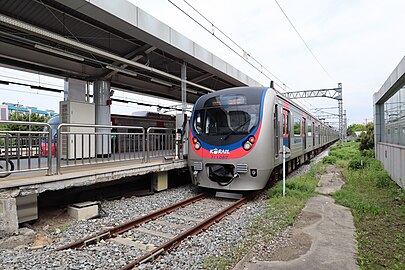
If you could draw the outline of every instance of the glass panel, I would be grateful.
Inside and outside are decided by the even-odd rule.
[[[206,110],[205,122],[203,130],[203,134],[210,135],[217,135],[240,134],[247,134],[252,131],[257,124],[259,119],[259,105],[243,105],[236,108],[232,106],[216,108],[211,108]],[[196,118],[194,122],[197,122]]]
[[[205,102],[204,107],[214,107],[221,106],[240,105],[246,105],[247,101],[246,96],[242,95],[221,95],[209,99]]]
[[[395,94],[384,103],[384,116],[385,132],[385,136],[383,136],[383,142],[405,145],[404,141],[400,139],[402,131],[401,127],[405,122],[405,86],[401,87]]]
[[[297,118],[294,117],[294,136],[300,136],[301,134],[301,120]]]

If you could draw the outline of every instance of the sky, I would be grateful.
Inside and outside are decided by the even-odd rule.
[[[405,0],[305,0],[261,0],[243,1],[237,0],[205,1],[188,0],[186,1],[207,18],[215,26],[214,33],[229,44],[232,43],[219,33],[218,28],[237,43],[242,49],[232,46],[240,53],[246,52],[250,61],[254,58],[271,73],[269,77],[279,85],[291,91],[335,88],[339,82],[343,84],[343,105],[347,113],[348,123],[362,123],[373,118],[373,93],[377,92],[405,54],[404,16],[405,12]],[[270,79],[259,73],[243,60],[180,11],[167,0],[129,0],[134,4],[205,48],[262,84],[268,87]],[[57,111],[57,104],[61,97],[51,97],[46,93],[48,102],[44,103],[45,98],[38,91],[31,94],[6,91],[7,86],[0,85],[0,100],[40,107],[46,106]],[[338,101],[322,98],[313,98],[303,101],[305,106],[312,110],[317,108],[336,107]],[[214,28],[206,21],[194,11],[182,0],[171,0],[210,30]],[[63,82],[35,74],[31,77],[24,73],[24,78],[44,84],[48,83],[63,88]],[[134,105],[118,106],[113,105],[112,113],[130,113],[137,110]],[[166,101],[142,96],[132,96],[128,98],[155,103],[166,104]],[[311,53],[286,19],[277,2],[287,15],[316,58]],[[15,72],[1,68],[0,75],[13,77]],[[127,98],[128,93],[119,93]],[[338,110],[327,110],[334,113]]]

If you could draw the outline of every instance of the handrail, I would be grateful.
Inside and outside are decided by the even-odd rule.
[[[126,135],[124,134],[142,135],[144,140],[145,134],[145,130],[143,127],[135,126],[127,126],[107,125],[85,124],[75,124],[63,123],[57,126],[57,149],[56,153],[57,158],[56,173],[59,174],[61,173],[62,146],[62,134],[67,134],[76,135],[81,134],[83,139],[85,135],[92,135],[96,136],[98,135],[102,135],[102,142],[105,135]],[[62,129],[67,127],[90,128],[94,128],[96,131],[81,131],[77,132],[67,131],[62,131]],[[126,129],[137,130],[141,132],[128,133],[118,132],[110,132],[112,131],[107,132],[103,130],[98,131],[97,129]],[[142,143],[143,147],[142,152],[143,157],[143,161],[145,161],[145,148],[144,143]],[[83,142],[82,144],[82,154],[84,149]],[[91,146],[89,149],[89,157],[90,153]],[[76,139],[75,141],[75,150],[76,148]],[[76,155],[75,157],[75,163],[76,161]],[[84,162],[82,158],[82,163]],[[97,156],[97,152],[95,155]],[[89,139],[90,142],[90,136]]]
[[[0,131],[0,140],[5,147],[1,147],[3,158],[11,161],[15,159],[17,163],[15,172],[25,172],[37,170],[47,170],[47,175],[54,173],[61,174],[61,168],[109,162],[119,162],[131,160],[137,160],[143,162],[149,162],[151,158],[159,158],[171,155],[174,150],[174,128],[154,127],[145,128],[138,126],[127,126],[61,123],[57,127],[55,136],[55,127],[47,123],[39,122],[10,121],[0,120],[0,124],[19,126],[40,126],[46,128],[46,131],[26,130],[22,131],[16,130],[8,130]],[[38,157],[38,164],[31,162]],[[56,165],[52,161],[55,152]],[[6,172],[10,171],[6,162]],[[45,158],[47,163],[45,168]],[[64,159],[66,156],[66,165]],[[41,160],[44,165],[41,166]]]
[[[35,126],[40,126],[47,127],[47,131],[1,131],[1,133],[6,133],[6,140],[7,142],[9,138],[8,134],[29,134],[27,135],[34,134],[48,134],[48,146],[47,167],[47,175],[51,175],[52,173],[52,152],[48,150],[50,149],[49,145],[52,140],[52,129],[50,125],[50,124],[42,122],[32,122],[18,121],[0,120],[0,124],[12,125],[16,125]],[[5,157],[7,161],[9,159],[8,150],[8,144],[9,143],[5,144]],[[18,155],[18,163],[20,157]],[[30,161],[30,156],[29,158],[29,163]],[[31,145],[31,140],[30,143]]]
[[[146,162],[149,162],[150,160],[151,155],[150,152],[151,152],[150,137],[151,134],[169,134],[167,133],[154,133],[150,131],[173,131],[171,132],[176,131],[172,128],[168,128],[156,127],[149,127],[147,130],[147,139],[146,137],[147,143],[147,151],[146,149],[147,154],[147,158]]]

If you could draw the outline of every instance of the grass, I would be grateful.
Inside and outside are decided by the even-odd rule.
[[[358,256],[357,261],[361,269],[405,269],[405,191],[398,186],[387,174],[378,160],[370,157],[370,154],[362,155],[358,149],[358,143],[350,143],[341,148],[335,148],[333,154],[338,158],[336,165],[345,169],[343,175],[346,183],[344,188],[334,194],[337,202],[352,209],[356,230],[356,236],[358,244]]]
[[[233,246],[227,249],[222,256],[210,256],[204,259],[204,269],[231,269],[251,248],[259,239],[262,244],[270,245],[275,236],[283,231],[289,226],[293,224],[297,216],[305,205],[308,199],[314,195],[318,181],[317,174],[323,172],[320,164],[311,167],[310,172],[302,176],[295,177],[290,179],[286,182],[286,196],[282,198],[282,182],[280,181],[273,187],[267,191],[269,198],[266,212],[261,216],[252,221],[252,223],[248,229],[248,235],[243,243],[237,246]]]
[[[405,269],[405,192],[391,179],[378,160],[374,159],[372,151],[359,151],[359,144],[355,142],[347,142],[342,146],[335,146],[330,149],[330,157],[324,159],[322,163],[331,164],[343,169],[344,187],[334,194],[336,202],[352,209],[356,230],[356,237],[358,245],[357,262],[361,269]],[[204,269],[231,269],[251,248],[260,237],[262,243],[270,245],[275,236],[294,223],[297,216],[309,198],[314,195],[314,190],[318,181],[316,174],[325,173],[319,164],[311,168],[308,174],[290,179],[286,183],[286,197],[282,198],[282,183],[280,182],[268,191],[269,199],[266,213],[253,221],[245,241],[238,246],[231,247],[225,251],[224,255],[205,258]]]

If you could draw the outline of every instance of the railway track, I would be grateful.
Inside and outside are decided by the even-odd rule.
[[[200,194],[193,197],[124,223],[113,228],[102,231],[94,235],[60,247],[55,250],[76,249],[82,249],[106,240],[115,241],[136,248],[143,250],[138,257],[120,269],[130,269],[138,265],[154,259],[161,255],[174,249],[179,246],[182,241],[188,237],[196,235],[205,230],[231,213],[247,202],[249,198],[245,197],[237,200],[223,199],[209,197],[205,194]],[[150,235],[150,243],[146,244],[136,241],[136,235],[141,233]]]

